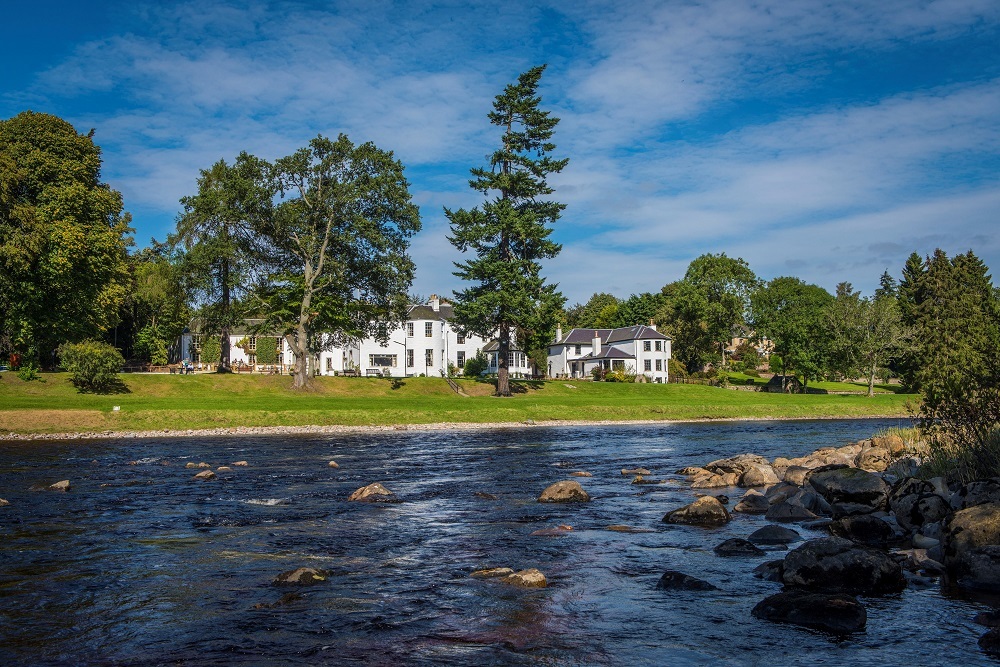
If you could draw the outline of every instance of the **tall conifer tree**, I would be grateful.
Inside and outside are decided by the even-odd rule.
[[[455,276],[474,284],[456,293],[455,319],[459,329],[485,337],[498,336],[498,362],[497,396],[510,396],[508,357],[513,330],[542,331],[554,323],[544,321],[563,304],[564,299],[554,285],[545,284],[539,260],[555,257],[562,247],[549,239],[552,225],[566,206],[545,198],[555,191],[547,183],[547,176],[564,168],[569,159],[553,159],[550,155],[556,146],[550,141],[558,119],[539,109],[540,97],[535,93],[545,66],[539,66],[520,75],[516,84],[511,84],[495,99],[493,111],[488,116],[491,123],[502,129],[501,146],[492,154],[489,168],[471,169],[470,187],[491,198],[479,208],[444,211],[451,224],[451,242],[462,252],[472,251],[476,257],[456,264]]]

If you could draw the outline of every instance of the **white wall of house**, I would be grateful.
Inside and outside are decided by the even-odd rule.
[[[602,367],[608,370],[623,368],[644,376],[650,381],[664,384],[669,378],[668,363],[671,356],[671,339],[655,332],[655,326],[613,329],[583,330],[573,330],[564,337],[559,329],[556,340],[549,346],[548,371],[550,377],[589,378],[595,368]]]

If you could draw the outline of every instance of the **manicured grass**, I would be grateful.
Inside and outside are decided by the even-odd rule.
[[[552,381],[515,383],[519,393],[508,400],[491,397],[492,386],[482,382],[458,380],[468,397],[457,396],[442,378],[410,378],[395,381],[370,378],[316,378],[312,390],[294,391],[288,376],[230,375],[121,375],[129,392],[109,395],[79,394],[64,374],[43,374],[43,381],[24,382],[9,372],[0,374],[0,433],[90,432],[131,430],[190,429],[248,426],[369,425],[577,420],[660,420],[906,416],[917,399],[912,395],[882,394],[871,398],[830,394],[786,395],[722,389],[696,385],[658,385]]]
[[[855,381],[832,382],[820,381],[813,381],[808,384],[808,389],[814,391],[824,391],[834,393],[867,393],[868,387],[867,382]],[[738,385],[766,386],[771,378],[752,377],[742,373],[730,373],[731,384]],[[876,383],[874,389],[876,393],[902,393],[901,385],[895,385]]]

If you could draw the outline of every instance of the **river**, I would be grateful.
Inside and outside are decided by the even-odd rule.
[[[716,557],[711,548],[729,537],[744,537],[765,522],[761,516],[738,515],[722,529],[664,525],[662,514],[694,499],[676,469],[743,452],[792,457],[859,439],[897,421],[857,420],[678,424],[303,436],[187,438],[4,443],[0,445],[0,495],[12,504],[0,509],[0,664],[9,665],[805,665],[995,665],[975,644],[985,630],[971,622],[980,604],[943,595],[937,587],[909,588],[900,596],[862,599],[869,612],[867,632],[844,638],[758,620],[749,615],[754,604],[781,587],[752,577],[753,566],[781,555],[736,560]],[[546,589],[523,590],[468,577],[473,570],[497,566],[540,569],[550,581]],[[579,469],[594,475],[579,480],[593,498],[587,505],[537,504],[541,489]],[[717,584],[720,592],[678,593],[654,589],[665,569],[679,570]],[[271,585],[276,574],[302,566],[329,570],[327,582],[295,590]],[[389,504],[348,503],[351,491],[377,480],[396,493],[401,502]],[[187,462],[223,465],[247,460],[209,482],[194,481]],[[643,466],[667,484],[636,486],[620,470]],[[574,528],[563,536],[531,536],[531,532],[563,524]],[[73,484],[68,493],[37,490],[64,478]],[[627,524],[650,532],[622,533],[606,530],[611,524]]]

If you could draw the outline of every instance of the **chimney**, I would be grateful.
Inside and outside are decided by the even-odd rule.
[[[562,332],[561,323],[556,325],[557,326],[555,338],[555,342],[558,343],[562,340],[563,336]]]
[[[440,301],[438,295],[432,294],[430,298],[430,304],[434,312],[440,312]]]
[[[593,346],[592,353],[595,357],[601,353],[601,337],[595,331],[595,337],[594,335],[592,346]]]
[[[649,321],[649,323],[648,328],[654,331],[657,331],[657,327],[652,318]]]

